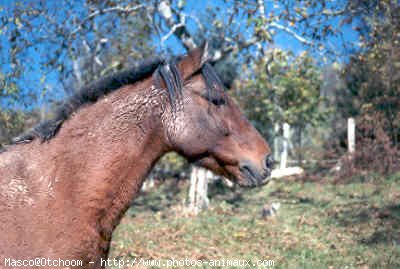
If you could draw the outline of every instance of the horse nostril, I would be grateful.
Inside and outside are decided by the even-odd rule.
[[[266,170],[269,169],[271,169],[273,166],[275,162],[272,156],[272,154],[271,156],[270,154],[266,156],[265,159],[264,163],[265,165]]]
[[[251,170],[250,166],[249,166],[245,164],[244,165],[240,165],[239,168],[241,171],[247,173],[252,174],[252,170]]]
[[[241,169],[239,170],[250,178],[253,179],[251,178],[256,178],[257,176],[254,172],[250,164],[245,163],[245,164],[240,165],[239,169]]]

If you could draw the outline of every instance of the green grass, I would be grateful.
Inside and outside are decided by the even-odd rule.
[[[274,268],[400,268],[400,174],[383,179],[375,175],[371,180],[355,180],[350,183],[337,185],[326,182],[299,182],[295,180],[285,180],[274,182],[261,188],[246,190],[240,189],[232,190],[214,187],[211,193],[211,204],[209,210],[197,216],[187,216],[182,202],[186,196],[188,186],[184,183],[177,184],[172,180],[137,199],[114,233],[110,258],[125,260],[134,258],[153,259],[191,259],[198,260],[227,259],[274,260],[275,264]],[[276,216],[265,219],[261,218],[261,211],[264,204],[278,201],[281,205]],[[216,268],[244,268],[242,267],[212,267]],[[150,268],[166,268],[164,267],[146,267]]]

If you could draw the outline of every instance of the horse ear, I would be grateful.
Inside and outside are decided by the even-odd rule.
[[[208,43],[204,42],[202,45],[192,50],[186,55],[182,57],[179,61],[177,65],[183,80],[185,80],[199,70],[208,59]]]

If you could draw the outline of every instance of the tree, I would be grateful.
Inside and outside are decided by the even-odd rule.
[[[341,98],[341,103],[342,107],[348,106],[344,113],[351,116],[372,117],[374,114],[382,119],[380,121],[394,146],[398,146],[400,137],[400,101],[399,97],[400,93],[400,74],[399,70],[400,66],[400,18],[398,15],[400,11],[400,4],[395,1],[383,1],[376,4],[374,10],[360,15],[362,21],[359,28],[363,50],[351,58],[349,63],[344,70],[344,76],[347,88],[345,97],[348,99]]]
[[[30,123],[29,127],[50,112],[49,108],[63,96],[71,94],[84,84],[106,74],[122,68],[138,60],[150,56],[154,48],[151,44],[151,32],[143,4],[133,1],[94,1],[88,0],[84,2],[59,1],[55,2],[37,1],[15,1],[6,6],[0,6],[0,45],[9,51],[0,55],[2,76],[0,76],[0,82],[3,86],[0,91],[0,124],[2,136],[1,142],[6,143],[15,135],[20,132],[26,120],[36,114],[35,110],[41,111],[35,121]]]
[[[19,109],[13,109],[12,107],[18,100],[21,95],[20,89],[13,83],[7,84],[5,76],[0,74],[0,101],[1,106],[0,115],[0,146],[8,142],[11,138],[19,133],[23,128],[25,120],[25,116],[23,112]]]
[[[266,57],[256,62],[253,68],[247,70],[248,78],[236,86],[239,90],[235,90],[235,94],[246,112],[248,116],[259,130],[264,130],[264,136],[277,137],[278,133],[271,133],[277,131],[276,125],[283,129],[284,123],[294,127],[297,133],[297,147],[301,149],[302,143],[302,135],[306,128],[316,126],[324,121],[327,111],[321,106],[324,100],[320,92],[322,82],[320,69],[308,54],[305,52],[296,57],[290,53],[277,49],[273,49],[270,54],[270,57]],[[298,150],[298,158],[301,163],[302,158],[301,150]]]
[[[40,78],[40,89],[45,83],[58,82],[52,87],[57,87],[69,94],[83,84],[97,77],[116,70],[134,61],[151,55],[152,50],[150,44],[150,28],[143,10],[144,5],[134,1],[94,1],[88,0],[84,2],[61,1],[56,2],[36,1],[16,1],[8,6],[3,7],[1,25],[2,45],[10,49],[10,57],[2,58],[2,66],[7,76],[8,80],[21,86],[23,84],[24,90],[37,94],[41,92],[33,89],[39,85],[33,83],[32,89],[20,75],[24,73],[41,72],[41,75],[34,74]],[[23,64],[28,61],[33,62],[32,66]]]

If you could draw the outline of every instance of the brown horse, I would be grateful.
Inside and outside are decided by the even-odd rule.
[[[191,161],[229,178],[243,186],[256,186],[266,183],[271,167],[270,149],[266,142],[243,115],[236,104],[223,90],[223,86],[209,63],[205,62],[204,47],[200,47],[187,55],[170,61],[155,59],[90,84],[79,91],[62,105],[53,119],[42,123],[15,140],[16,145],[9,146],[0,155],[0,268],[17,267],[15,261],[43,258],[53,260],[82,260],[81,268],[104,268],[101,259],[106,259],[113,231],[132,201],[137,195],[146,176],[158,159],[167,152],[176,151]],[[39,268],[54,268],[48,264]]]

